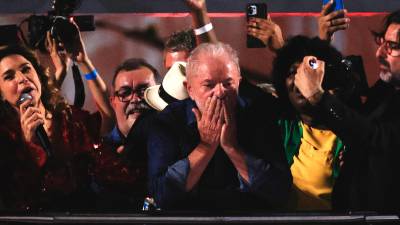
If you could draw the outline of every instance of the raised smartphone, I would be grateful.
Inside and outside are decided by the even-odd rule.
[[[334,2],[332,6],[328,12],[331,13],[332,11],[336,11],[344,9],[344,7],[343,0],[334,0]],[[330,0],[323,0],[323,5],[324,5],[330,2]]]
[[[267,4],[265,3],[248,3],[246,9],[246,14],[247,20],[252,17],[267,19]],[[250,48],[263,48],[267,46],[259,39],[250,35],[247,35],[247,47]]]

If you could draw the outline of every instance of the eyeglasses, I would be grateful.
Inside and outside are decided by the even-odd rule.
[[[123,87],[119,89],[120,90],[114,92],[114,95],[118,97],[118,99],[122,102],[130,102],[135,93],[138,98],[142,98],[144,97],[144,93],[147,87],[140,87],[136,89],[136,90],[129,87]]]
[[[385,37],[377,36],[376,35],[375,40],[376,44],[380,47],[382,46],[388,55],[395,57],[396,57],[400,56],[400,43],[386,40],[383,38]]]

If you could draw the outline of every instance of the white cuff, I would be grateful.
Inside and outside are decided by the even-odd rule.
[[[210,31],[214,28],[213,27],[212,23],[209,23],[199,28],[195,29],[194,30],[194,34],[198,36]]]

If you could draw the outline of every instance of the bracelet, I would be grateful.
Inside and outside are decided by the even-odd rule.
[[[213,27],[212,23],[209,23],[199,28],[195,29],[194,30],[194,34],[198,36],[208,32],[212,30],[213,28]]]
[[[92,80],[96,79],[96,78],[98,75],[97,71],[95,68],[94,70],[84,75],[86,80]]]

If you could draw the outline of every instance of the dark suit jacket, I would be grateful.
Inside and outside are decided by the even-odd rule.
[[[290,171],[285,158],[283,148],[276,121],[271,118],[272,109],[267,109],[264,104],[259,106],[241,103],[237,113],[238,139],[239,143],[245,152],[250,181],[250,183],[244,182],[228,157],[220,147],[211,160],[195,188],[189,192],[185,191],[186,178],[189,171],[189,163],[187,157],[198,144],[200,140],[195,117],[191,109],[196,106],[192,100],[188,99],[170,105],[159,114],[149,138],[149,182],[150,192],[162,209],[223,210],[268,209],[273,209],[280,205],[285,205],[291,183]]]
[[[394,89],[391,85],[379,81],[371,90],[372,91],[365,106],[365,116],[350,109],[337,99],[331,95],[325,93],[318,105],[321,108],[322,116],[326,123],[343,141],[349,147],[345,160],[341,175],[334,191],[334,208],[344,210],[366,210],[383,211],[388,212],[400,210],[400,181],[399,177],[400,139],[400,91]]]

